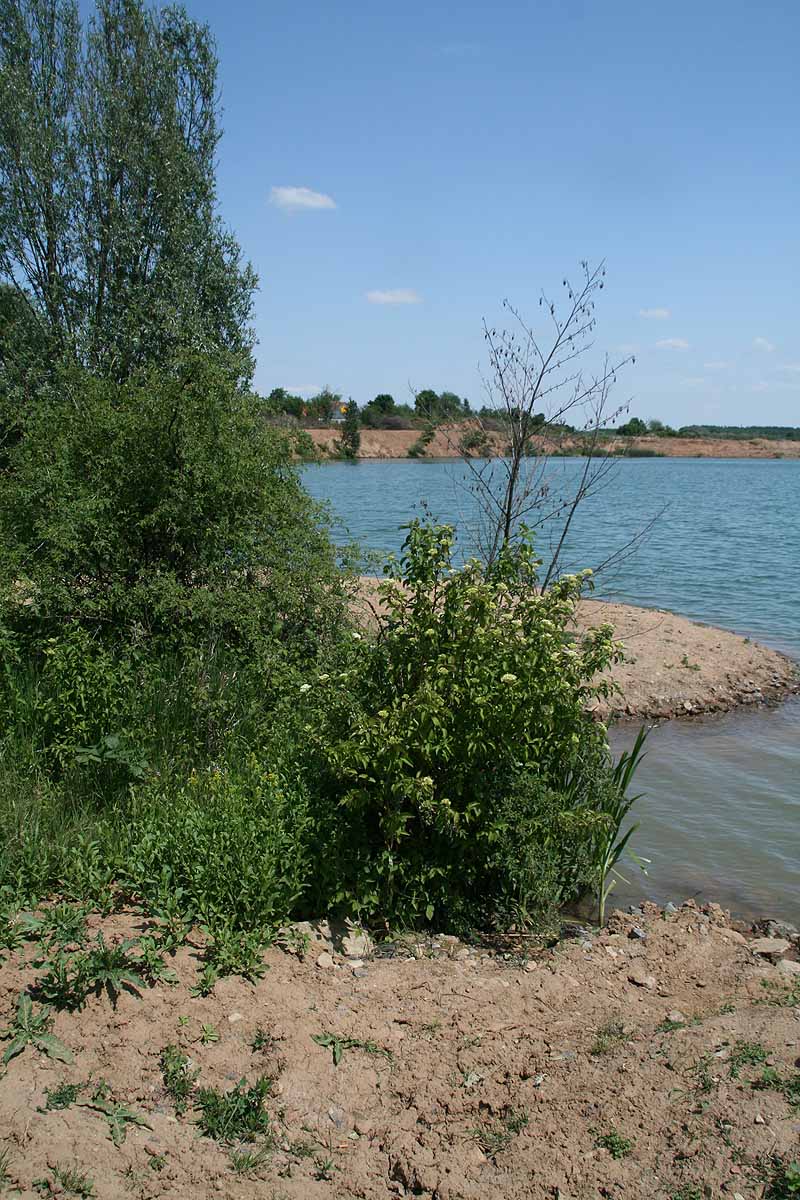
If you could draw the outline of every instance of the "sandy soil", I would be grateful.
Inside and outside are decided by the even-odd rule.
[[[620,689],[620,694],[598,704],[594,710],[599,718],[664,718],[727,711],[737,707],[775,701],[800,690],[798,665],[782,654],[749,639],[668,612],[588,599],[579,605],[577,626],[580,631],[609,622],[624,645],[626,659],[609,673]],[[362,577],[356,609],[367,624],[374,620],[373,607],[378,603],[376,578]]]
[[[345,958],[331,941],[312,941],[301,958],[274,948],[266,954],[267,974],[256,984],[227,977],[206,998],[191,996],[200,951],[182,947],[172,962],[180,982],[120,996],[115,1011],[108,999],[91,997],[82,1011],[56,1014],[54,1031],[74,1055],[73,1064],[58,1064],[30,1046],[10,1062],[0,1082],[0,1151],[5,1150],[7,1196],[76,1195],[55,1181],[54,1170],[76,1169],[90,1177],[99,1200],[222,1197],[240,1200],[376,1200],[413,1195],[435,1200],[645,1200],[763,1197],[776,1157],[797,1158],[800,1115],[788,1089],[799,1077],[800,979],[789,940],[772,943],[774,964],[730,925],[716,905],[700,910],[692,902],[668,912],[649,905],[633,915],[615,914],[603,933],[579,929],[549,950],[511,942],[501,952],[463,946],[455,938],[405,939],[373,954],[362,938],[361,959]],[[272,1127],[261,1162],[237,1174],[228,1147],[199,1134],[196,1090],[185,1115],[178,1114],[164,1086],[158,1057],[168,1043],[182,1048],[199,1072],[198,1086],[230,1091],[238,1080],[272,1079],[265,1105]],[[102,1078],[113,1105],[123,1104],[147,1125],[127,1124],[124,1142],[114,1146],[104,1114],[80,1105],[48,1110],[46,1093],[66,1082],[84,1085],[85,1099]],[[30,944],[0,968],[0,1030],[8,1026],[17,996],[36,976]],[[145,923],[131,912],[102,920],[107,940],[141,933]],[[345,1039],[337,1066],[331,1048],[313,1040],[326,1034]],[[203,1045],[202,1026],[212,1026],[219,1040]],[[266,1033],[266,1046],[251,1048],[258,1029]],[[772,1085],[758,1089],[765,1067]]]
[[[646,449],[667,457],[742,458],[800,458],[800,442],[759,439],[744,441],[716,439],[647,438],[620,438],[611,441],[607,448],[611,451],[620,448]],[[370,459],[407,458],[409,449],[419,438],[419,430],[362,430],[359,458]],[[444,426],[438,429],[425,451],[425,458],[458,458],[458,441],[465,431],[473,427],[468,423],[462,426]],[[322,452],[330,454],[335,453],[334,444],[340,436],[340,431],[335,429],[309,429],[308,433]],[[497,434],[489,434],[489,440],[495,453],[502,453],[506,439]],[[551,448],[569,449],[572,443],[568,439]],[[545,453],[548,447],[543,440],[539,446]]]

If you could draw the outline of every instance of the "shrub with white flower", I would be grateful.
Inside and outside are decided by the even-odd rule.
[[[332,681],[314,691],[317,710],[316,752],[336,810],[342,852],[358,864],[340,899],[354,911],[409,922],[454,919],[454,912],[499,911],[513,892],[519,905],[531,904],[537,854],[554,874],[547,894],[564,899],[587,886],[578,830],[586,845],[604,819],[591,808],[593,779],[604,780],[609,761],[604,728],[591,722],[586,707],[611,689],[602,672],[622,654],[608,625],[576,638],[573,623],[576,605],[590,578],[584,573],[558,580],[542,595],[536,590],[539,561],[526,537],[505,549],[488,569],[475,559],[453,568],[454,531],[451,527],[412,523],[401,557],[386,564],[377,631],[346,650],[347,684]],[[531,848],[528,865],[496,869],[495,859],[519,856],[521,845]],[[524,779],[527,799],[514,809]],[[542,805],[550,815],[540,827]]]

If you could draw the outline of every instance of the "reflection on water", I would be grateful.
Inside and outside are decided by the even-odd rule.
[[[598,580],[597,595],[674,611],[756,637],[800,658],[800,460],[625,460],[613,480],[580,510],[568,544],[568,559],[576,568],[601,562],[631,538],[665,504],[667,511],[635,553]],[[696,721],[666,723],[654,730],[636,784],[646,794],[635,809],[640,825],[633,844],[638,852],[653,860],[646,879],[632,866],[624,871],[631,886],[618,885],[617,898],[681,899],[693,894],[719,901],[743,915],[776,915],[800,923],[800,701],[792,701],[774,710],[747,711]],[[404,536],[400,526],[420,513],[423,500],[437,517],[468,530],[476,519],[461,463],[401,460],[326,465],[307,469],[303,479],[313,495],[330,501],[351,535],[374,552],[398,551]],[[582,467],[580,459],[553,462],[556,478],[566,485]],[[635,734],[623,729],[613,734],[615,750],[627,744]],[[546,557],[548,538],[542,534],[539,545]]]

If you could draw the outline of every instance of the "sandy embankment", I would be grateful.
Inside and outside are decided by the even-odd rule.
[[[659,456],[672,457],[727,458],[800,458],[800,442],[757,439],[746,441],[719,439],[646,438],[619,438],[608,442],[604,448],[607,453],[619,449],[648,450]],[[361,447],[357,457],[363,459],[390,459],[407,458],[409,450],[419,438],[420,430],[365,430],[361,431]],[[474,422],[458,426],[440,426],[425,451],[425,458],[457,458],[459,441],[463,434],[475,428]],[[340,436],[340,430],[332,428],[306,430],[319,449],[326,454],[335,454],[335,444]],[[556,444],[537,440],[539,451],[546,454],[548,450],[569,450],[575,443],[567,437]],[[502,453],[507,439],[493,432],[488,438],[494,454]]]
[[[624,645],[626,659],[609,673],[621,689],[621,694],[597,705],[598,717],[663,718],[727,711],[739,706],[779,700],[800,689],[800,672],[797,664],[783,654],[737,634],[695,622],[674,613],[597,600],[583,600],[579,606],[577,626],[581,631],[609,622]],[[360,581],[361,608],[366,622],[371,618],[370,605],[375,604],[378,579],[366,577]]]

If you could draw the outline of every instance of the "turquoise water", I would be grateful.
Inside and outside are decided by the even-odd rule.
[[[641,459],[620,462],[602,488],[580,509],[567,545],[566,565],[595,567],[630,541],[649,519],[664,511],[635,551],[598,575],[596,596],[667,609],[755,637],[800,659],[800,461],[758,460]],[[650,734],[648,755],[637,780],[647,794],[637,806],[636,849],[653,860],[646,879],[626,870],[631,887],[619,886],[619,898],[681,899],[692,894],[722,902],[741,915],[775,915],[800,922],[800,701],[793,700],[773,710],[748,711],[699,721],[663,723]],[[338,517],[337,537],[355,536],[366,549],[380,553],[399,550],[404,535],[401,526],[427,506],[437,518],[457,524],[468,544],[477,527],[477,511],[465,483],[465,467],[457,462],[400,460],[325,464],[305,469],[304,482],[313,496],[329,501]],[[582,459],[552,460],[553,488],[566,487],[583,467]],[[549,557],[549,535],[542,529],[538,542],[543,558]],[[613,735],[618,748],[630,737],[626,730]]]

